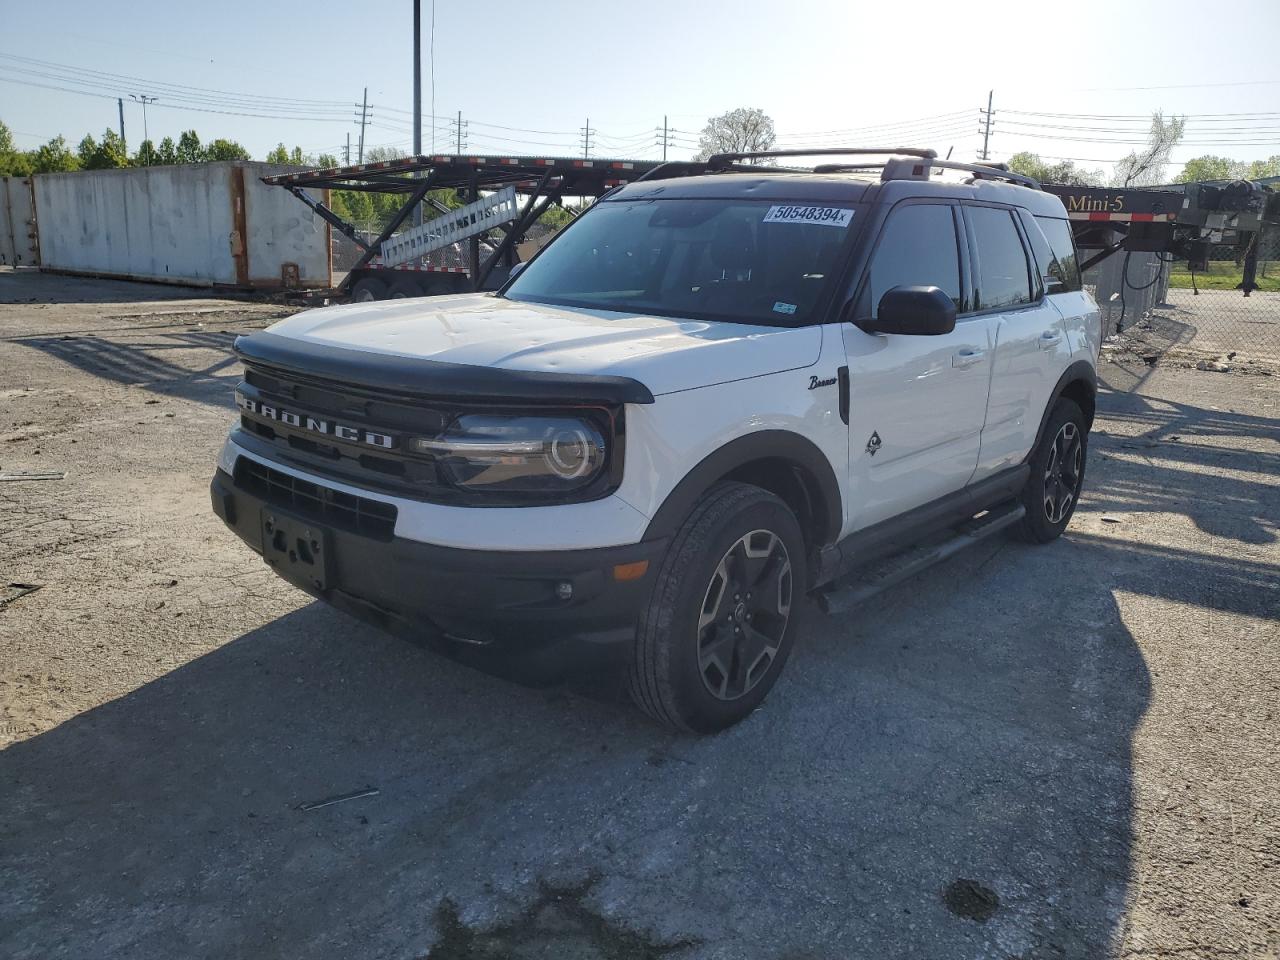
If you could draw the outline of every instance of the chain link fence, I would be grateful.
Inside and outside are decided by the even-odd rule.
[[[1216,361],[1233,354],[1272,365],[1280,364],[1280,236],[1280,230],[1271,229],[1260,237],[1255,289],[1246,296],[1242,287],[1243,268],[1232,247],[1212,247],[1207,272],[1191,272],[1186,261],[1176,261],[1158,253],[1117,253],[1084,273],[1084,283],[1102,310],[1104,342],[1125,345],[1136,352],[1151,351],[1162,354],[1175,349],[1189,357]],[[1092,251],[1081,251],[1086,258]]]

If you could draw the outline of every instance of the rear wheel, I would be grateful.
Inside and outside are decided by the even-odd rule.
[[[1067,526],[1076,507],[1083,483],[1086,463],[1088,429],[1083,412],[1075,402],[1061,397],[1055,403],[1039,443],[1030,460],[1031,473],[1020,497],[1027,513],[1015,529],[1020,538],[1032,543],[1047,543],[1060,536]]]
[[[391,285],[387,295],[389,299],[417,298],[423,296],[423,290],[416,278],[408,277],[398,277]]]
[[[699,503],[675,537],[659,571],[651,599],[641,616],[629,671],[632,696],[641,709],[664,725],[691,732],[711,733],[736,723],[762,703],[782,670],[794,639],[796,614],[806,583],[804,541],[795,515],[780,499],[762,489],[742,483],[727,483],[714,488]]]
[[[385,283],[379,279],[372,277],[365,277],[356,282],[353,286],[351,292],[351,302],[368,302],[386,299],[387,295],[387,288]]]

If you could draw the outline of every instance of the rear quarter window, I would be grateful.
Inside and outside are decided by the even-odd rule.
[[[1069,220],[1035,215],[1031,219],[1048,245],[1049,258],[1047,264],[1043,265],[1044,275],[1055,283],[1049,285],[1047,292],[1051,294],[1081,290],[1082,285],[1077,256]],[[1032,239],[1033,248],[1038,246],[1037,231],[1029,228],[1028,233]],[[1041,250],[1035,249],[1036,258],[1040,261]]]

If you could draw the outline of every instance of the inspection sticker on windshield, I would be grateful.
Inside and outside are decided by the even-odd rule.
[[[773,205],[763,219],[763,223],[809,223],[827,225],[835,227],[847,227],[854,213],[853,208],[844,208],[813,206]]]

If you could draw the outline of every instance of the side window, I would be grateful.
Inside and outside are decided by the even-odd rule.
[[[1081,290],[1082,284],[1072,232],[1068,220],[1046,217],[1034,217],[1035,221],[1038,225],[1054,254],[1054,259],[1048,274],[1063,285],[1051,292],[1063,292]]]
[[[977,286],[978,309],[982,310],[1013,306],[1033,300],[1026,252],[1010,211],[996,208],[970,206],[966,211],[973,228],[979,271]]]
[[[892,211],[881,234],[871,265],[859,312],[874,316],[881,298],[889,289],[904,285],[932,285],[941,288],[963,311],[956,229],[952,208],[944,204],[908,204]]]

